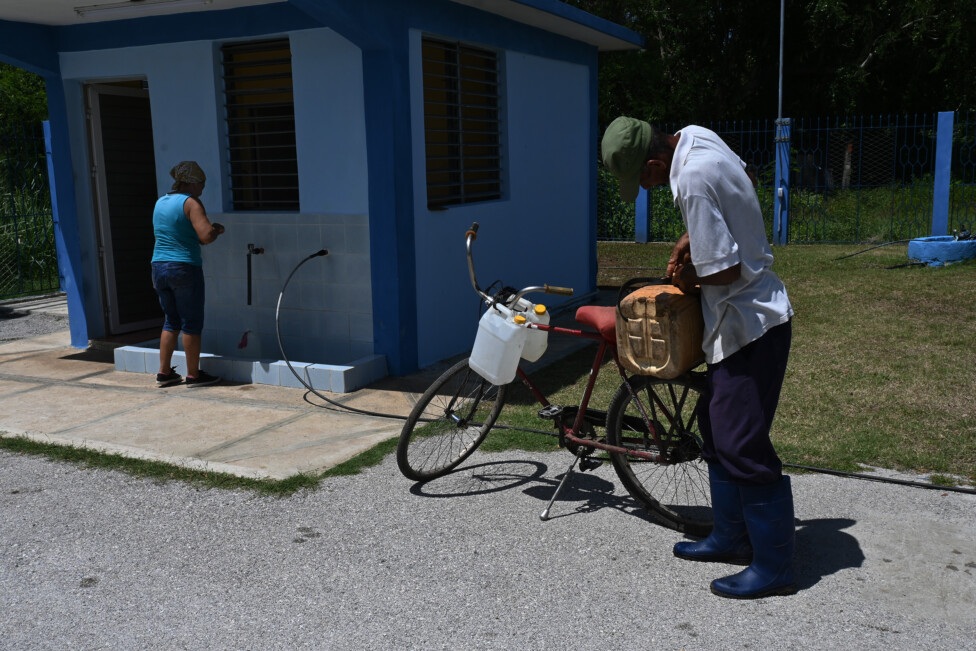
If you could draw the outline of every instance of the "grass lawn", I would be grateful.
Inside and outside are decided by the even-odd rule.
[[[970,263],[941,268],[924,267],[888,268],[907,262],[905,246],[887,247],[837,261],[846,249],[833,246],[790,246],[777,251],[776,268],[786,283],[796,310],[793,351],[775,431],[775,440],[789,461],[847,469],[859,463],[926,473],[959,475],[976,484],[976,349],[976,264]]]
[[[928,474],[935,483],[976,483],[976,349],[976,263],[966,263],[943,268],[907,266],[906,245],[883,247],[861,253],[867,246],[795,245],[776,248],[774,269],[784,280],[796,313],[790,363],[772,436],[785,463],[847,471],[861,471],[865,465]],[[599,285],[614,288],[632,276],[662,276],[671,245],[659,244],[600,243]],[[572,404],[580,395],[593,353],[591,348],[545,369],[537,377],[556,404]],[[513,393],[500,421],[514,427],[542,429],[546,425],[535,416],[536,408],[525,390]],[[492,432],[482,448],[487,450],[511,447],[551,449],[555,445],[544,437],[505,430]],[[605,366],[592,406],[605,406],[620,380],[612,366]]]
[[[952,474],[976,483],[976,284],[976,264],[971,262],[943,267],[902,267],[908,260],[905,245],[882,247],[859,254],[868,247],[827,245],[793,245],[775,248],[774,269],[783,279],[796,312],[792,354],[772,436],[785,462],[844,470],[858,470],[860,464],[932,474],[937,482]],[[615,285],[632,276],[655,275],[665,266],[670,249],[669,245],[600,243],[600,284]],[[649,269],[639,269],[642,260]]]

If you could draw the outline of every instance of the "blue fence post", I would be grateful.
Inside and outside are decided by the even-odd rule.
[[[773,234],[773,242],[777,245],[785,245],[788,241],[789,228],[790,186],[789,173],[790,169],[791,118],[778,118],[776,122],[776,134],[775,141],[776,145],[775,188]]]
[[[650,214],[648,210],[649,198],[649,192],[643,188],[639,188],[638,196],[635,201],[635,242],[640,243],[649,243],[650,219]]]
[[[931,236],[948,235],[948,220],[950,197],[950,190],[954,112],[941,112],[938,114],[933,199],[932,228]]]

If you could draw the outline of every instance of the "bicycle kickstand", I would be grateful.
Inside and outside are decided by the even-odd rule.
[[[551,507],[558,497],[576,466],[584,456],[584,452],[582,447],[575,456],[572,463],[564,474],[553,495],[545,508],[540,515],[540,520],[544,521],[548,520]]]

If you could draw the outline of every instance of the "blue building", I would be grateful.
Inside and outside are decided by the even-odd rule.
[[[598,52],[639,48],[642,39],[629,30],[552,0],[61,0],[0,3],[0,60],[44,76],[49,100],[49,156],[60,264],[69,304],[72,345],[86,348],[93,339],[159,327],[161,319],[149,275],[152,205],[170,186],[169,169],[180,160],[197,160],[209,176],[202,199],[212,220],[225,224],[226,234],[203,252],[208,295],[203,350],[231,377],[276,383],[273,360],[280,360],[275,317],[290,360],[348,371],[324,388],[347,391],[386,374],[403,375],[470,349],[480,310],[469,284],[463,249],[464,230],[475,220],[483,225],[478,251],[479,277],[520,286],[547,282],[576,288],[577,297],[595,291],[596,172],[599,137],[596,117]],[[119,369],[156,372],[155,351],[134,346],[116,352]],[[303,263],[277,307],[283,283],[302,260],[323,248],[330,254]]]

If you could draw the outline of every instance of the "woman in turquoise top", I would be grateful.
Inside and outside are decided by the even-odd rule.
[[[205,291],[200,246],[214,242],[225,230],[220,223],[210,223],[200,197],[207,177],[197,163],[192,161],[184,161],[171,168],[170,175],[175,179],[171,191],[156,201],[153,217],[155,244],[151,263],[153,285],[156,290],[165,317],[160,339],[160,366],[156,378],[158,387],[179,384],[183,379],[171,364],[181,331],[186,363],[186,384],[192,388],[217,383],[221,379],[199,369],[204,312]]]

